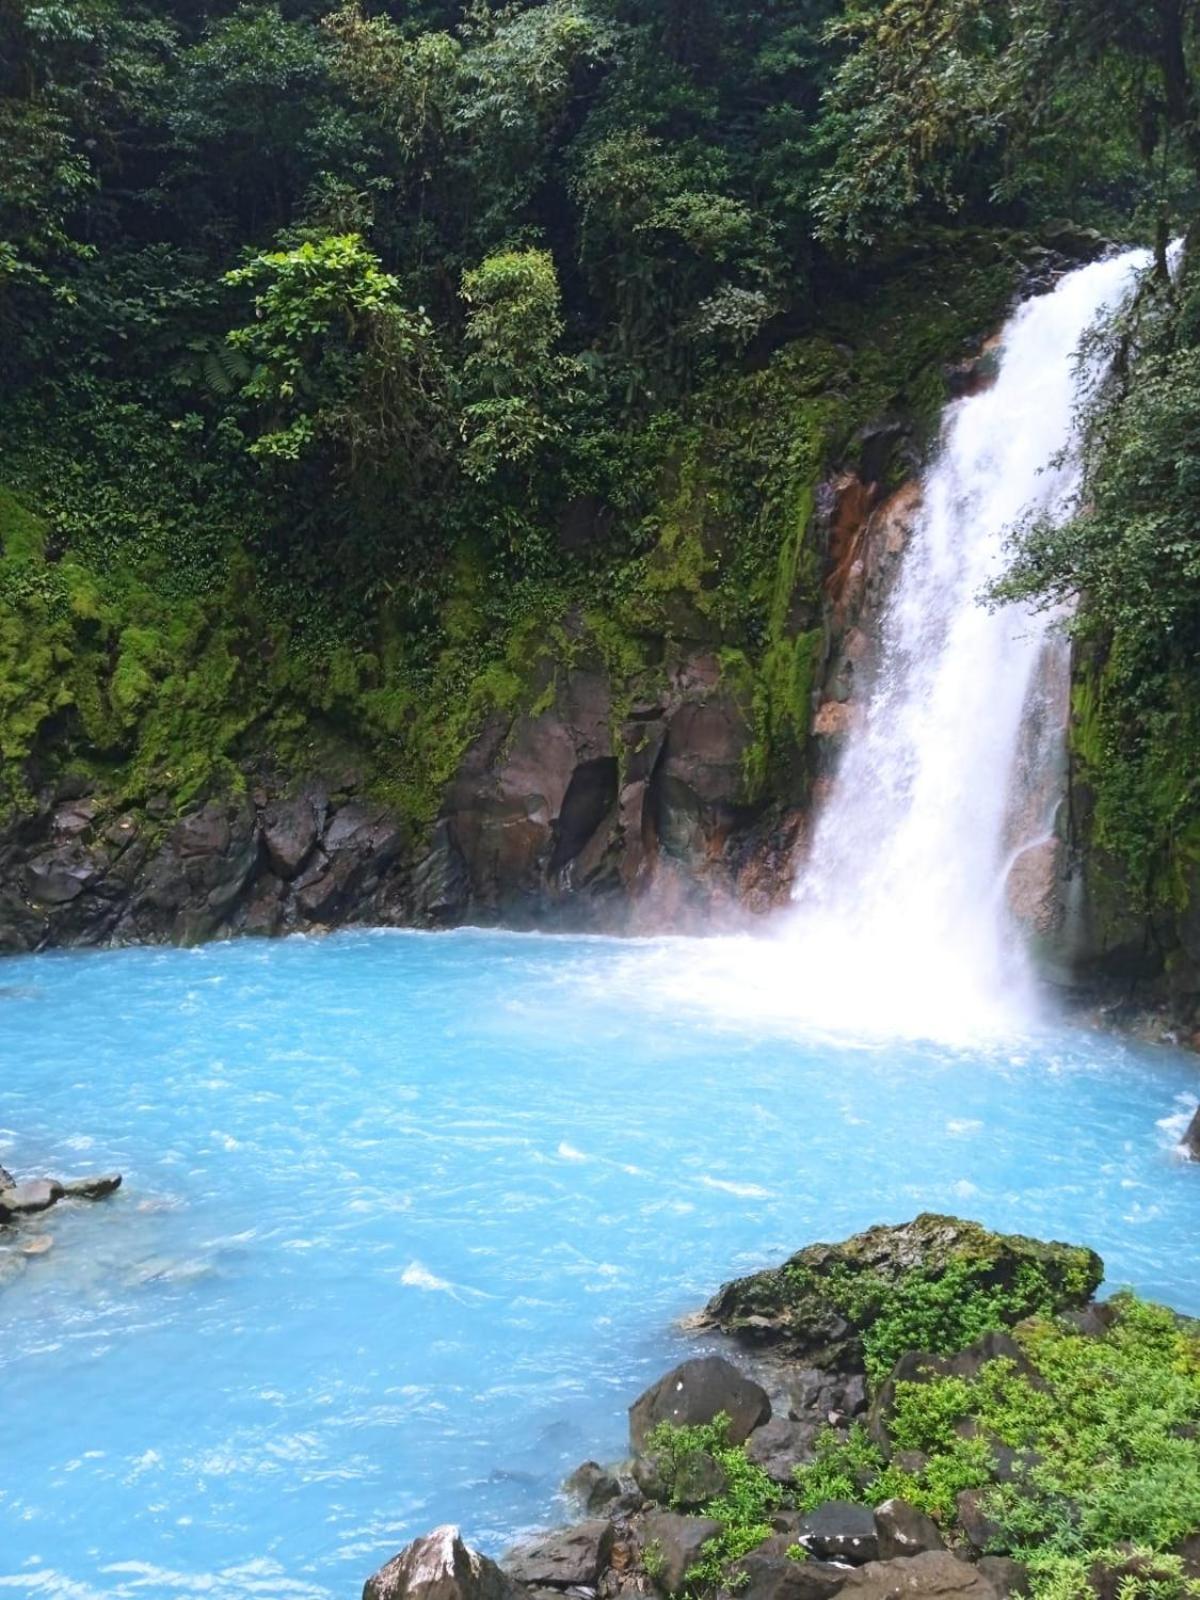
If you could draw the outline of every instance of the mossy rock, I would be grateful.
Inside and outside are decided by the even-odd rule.
[[[838,1244],[816,1243],[799,1251],[780,1267],[726,1283],[707,1306],[703,1321],[749,1344],[772,1348],[782,1356],[840,1370],[884,1374],[903,1349],[923,1349],[952,1355],[990,1328],[1014,1324],[1031,1314],[1057,1312],[1086,1304],[1103,1279],[1103,1264],[1096,1252],[1084,1247],[989,1231],[976,1222],[925,1212],[907,1224],[877,1226]]]

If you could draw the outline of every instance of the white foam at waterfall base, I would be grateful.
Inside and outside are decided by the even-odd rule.
[[[1145,252],[1131,252],[1071,272],[1049,293],[1024,302],[1004,329],[994,386],[948,407],[938,453],[923,482],[922,506],[882,619],[876,678],[820,815],[791,910],[770,937],[713,940],[670,973],[661,962],[662,1002],[702,1006],[715,1016],[861,1033],[961,1040],[1022,1031],[1036,1019],[1037,1002],[1019,932],[1007,911],[1003,877],[1014,848],[1035,840],[1051,820],[1042,813],[1013,838],[1023,790],[1035,796],[1047,774],[1032,769],[1054,756],[1055,740],[1021,738],[1044,690],[1047,655],[1065,672],[1065,642],[1053,634],[1054,618],[1019,606],[988,609],[980,593],[1004,569],[1007,536],[1024,517],[1065,515],[1079,482],[1075,438],[1081,338],[1106,310],[1120,304],[1149,260]]]

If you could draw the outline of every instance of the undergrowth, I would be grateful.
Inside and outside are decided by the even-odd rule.
[[[887,1422],[891,1460],[860,1424],[819,1434],[813,1463],[797,1469],[793,1486],[784,1490],[728,1441],[727,1418],[701,1428],[658,1428],[649,1443],[677,1505],[693,1503],[687,1487],[705,1455],[718,1463],[728,1487],[700,1508],[725,1526],[688,1577],[688,1589],[699,1596],[737,1582],[736,1560],[772,1534],[771,1518],[783,1508],[807,1512],[832,1499],[875,1506],[898,1497],[934,1518],[952,1548],[964,1542],[957,1497],[970,1489],[978,1510],[996,1529],[988,1547],[1028,1566],[1036,1600],[1088,1600],[1102,1571],[1111,1572],[1110,1590],[1124,1600],[1179,1600],[1200,1594],[1200,1584],[1185,1577],[1177,1551],[1200,1527],[1200,1326],[1125,1292],[1115,1296],[1113,1324],[1100,1336],[1085,1334],[1067,1320],[1034,1314],[1013,1330],[1035,1373],[1031,1374],[1006,1357],[985,1363],[975,1378],[944,1375],[897,1383]],[[918,1333],[917,1349],[956,1326],[971,1340],[1003,1323],[982,1326],[980,1302],[960,1319],[946,1313],[947,1299],[917,1277],[890,1327]]]

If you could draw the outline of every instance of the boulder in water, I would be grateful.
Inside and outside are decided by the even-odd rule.
[[[1181,1142],[1184,1150],[1192,1160],[1200,1161],[1200,1106],[1198,1106],[1190,1122]]]
[[[671,1371],[640,1396],[630,1408],[630,1437],[635,1452],[642,1453],[653,1430],[663,1422],[677,1427],[709,1424],[722,1412],[729,1418],[729,1442],[741,1445],[756,1427],[770,1419],[772,1406],[766,1392],[720,1356],[690,1359]]]
[[[108,1173],[64,1182],[61,1186],[63,1197],[89,1200],[94,1201],[107,1197],[120,1188],[123,1176],[119,1173]]]
[[[21,1215],[38,1213],[50,1209],[63,1195],[63,1186],[54,1180],[42,1178],[21,1183],[0,1190],[0,1220]]]
[[[598,1513],[621,1495],[621,1485],[617,1477],[592,1460],[581,1464],[565,1481],[563,1487],[566,1493],[577,1499],[589,1513]]]
[[[362,1600],[521,1600],[521,1592],[496,1564],[464,1543],[456,1526],[444,1525],[414,1541],[366,1581]]]

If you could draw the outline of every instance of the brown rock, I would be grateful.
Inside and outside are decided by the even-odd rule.
[[[978,1570],[992,1586],[1001,1600],[1024,1596],[1030,1594],[1031,1582],[1028,1570],[1023,1564],[1005,1556],[985,1556],[978,1561]]]
[[[931,1518],[903,1500],[893,1498],[882,1503],[875,1509],[875,1521],[880,1559],[884,1561],[944,1549],[944,1542],[936,1525]]]
[[[521,1600],[521,1592],[493,1561],[464,1545],[457,1527],[446,1525],[438,1528],[413,1542],[366,1581],[362,1600]]]
[[[903,1600],[909,1596],[921,1596],[936,1600],[997,1600],[996,1591],[977,1567],[967,1564],[942,1550],[886,1561],[873,1562],[851,1572],[840,1593],[854,1600]]]
[[[503,1570],[514,1580],[524,1585],[563,1589],[595,1585],[606,1566],[613,1541],[613,1527],[607,1520],[596,1518],[554,1533],[510,1552],[503,1559]]]
[[[674,1595],[684,1588],[686,1575],[700,1559],[706,1543],[720,1534],[722,1525],[713,1519],[697,1516],[687,1516],[669,1511],[650,1512],[643,1520],[640,1535],[644,1563],[650,1558],[648,1567],[657,1583],[667,1595]]]
[[[63,1188],[57,1181],[48,1179],[36,1179],[0,1191],[0,1217],[39,1213],[52,1207],[63,1195]]]
[[[789,1535],[773,1536],[735,1563],[736,1588],[731,1585],[731,1591],[741,1600],[826,1600],[841,1590],[849,1574],[850,1568],[812,1559],[798,1560],[787,1554],[795,1540]]]

